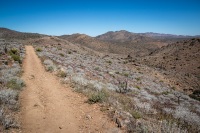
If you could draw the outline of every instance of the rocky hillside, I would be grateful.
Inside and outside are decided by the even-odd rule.
[[[92,49],[97,51],[117,54],[123,54],[127,55],[129,54],[135,57],[136,56],[142,56],[147,55],[158,48],[160,47],[156,45],[150,41],[148,41],[150,38],[137,35],[137,37],[133,36],[132,37],[132,33],[121,31],[120,32],[115,35],[117,36],[111,36],[105,37],[104,35],[100,36],[94,38],[87,35],[81,34],[65,35],[58,37],[69,41],[71,41],[69,42],[80,44],[84,46]],[[147,43],[142,43],[144,42],[149,42]],[[164,43],[161,45],[165,45]]]
[[[95,38],[106,41],[110,41],[114,42],[112,41],[124,42],[128,41],[143,42],[155,42],[160,41],[164,42],[165,41],[170,42],[170,40],[181,40],[189,38],[192,38],[192,36],[175,35],[171,34],[165,34],[149,32],[145,33],[134,33],[123,30],[119,31],[114,31],[116,32],[111,31],[101,35],[100,35]]]
[[[117,41],[121,42],[132,41],[138,42],[136,41],[144,41],[151,40],[153,39],[148,37],[135,33],[133,33],[123,30],[119,31],[117,31],[115,32],[111,31],[101,35],[97,36],[96,38],[100,40],[109,41],[113,41],[111,42],[116,41],[117,43]]]
[[[5,28],[0,28],[0,38],[7,39],[19,39],[23,40],[33,38],[39,38],[44,36],[46,35],[42,35],[37,33],[28,33],[20,32],[12,30]]]
[[[161,48],[152,53],[151,55],[144,58],[143,58],[141,62],[149,66],[152,66],[166,71],[168,76],[171,75],[171,78],[176,85],[183,90],[187,92],[192,92],[195,90],[200,89],[200,39],[189,39],[191,40],[180,41]]]
[[[165,80],[160,72],[153,67],[151,67],[131,61],[131,57],[125,58],[119,55],[105,54],[95,52],[90,49],[83,48],[81,45],[71,43],[67,44],[60,43],[59,46],[57,43],[48,45],[44,45],[36,42],[34,45],[39,56],[42,60],[45,66],[46,70],[51,72],[59,76],[62,83],[70,85],[76,92],[85,94],[88,98],[87,102],[92,103],[100,102],[102,106],[101,110],[108,112],[111,119],[116,123],[118,127],[128,132],[161,132],[165,133],[170,132],[200,132],[199,118],[200,110],[199,106],[200,102],[193,99],[183,93],[178,91]]]
[[[72,43],[76,44],[80,44],[85,47],[92,49],[96,51],[99,51],[105,53],[124,54],[127,54],[127,52],[131,53],[132,51],[132,50],[122,46],[117,46],[113,44],[108,42],[104,42],[95,38],[89,36],[84,34],[74,34],[72,35],[64,35],[59,37],[59,38],[67,40]]]

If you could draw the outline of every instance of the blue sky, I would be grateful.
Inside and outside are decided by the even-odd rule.
[[[126,30],[132,32],[138,33],[149,32],[166,33],[182,35],[200,35],[200,0],[0,0],[0,27],[3,27],[19,31],[26,32],[34,32],[52,35],[57,35],[79,33],[84,33],[93,36],[99,35],[109,31]]]

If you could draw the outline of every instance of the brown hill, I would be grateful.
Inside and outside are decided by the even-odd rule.
[[[193,37],[191,36],[176,35],[170,34],[165,34],[149,32],[145,33],[134,33],[123,30],[119,31],[114,31],[116,32],[111,31],[101,35],[100,35],[95,38],[106,41],[110,41],[115,42],[113,41],[120,42],[118,41],[123,42],[129,41],[136,42],[148,42],[146,41],[151,42],[159,41],[166,42],[164,41],[170,42],[171,39],[171,41],[175,41],[191,38]]]
[[[167,46],[157,50],[151,54],[151,55],[144,58],[143,58],[141,62],[149,66],[152,66],[166,71],[165,75],[166,75],[170,76],[174,83],[179,86],[180,85],[182,89],[188,92],[198,89],[200,89],[200,83],[200,39],[191,39],[189,40],[176,42]]]
[[[7,39],[19,39],[23,40],[33,38],[31,39],[38,38],[45,36],[46,35],[42,35],[37,33],[28,33],[20,32],[12,30],[5,28],[0,28],[0,38]]]
[[[121,42],[134,41],[132,42],[143,41],[152,40],[152,39],[145,36],[139,35],[141,34],[133,33],[123,30],[119,31],[114,31],[116,32],[111,31],[104,34],[100,35],[96,37],[97,39],[105,41],[117,42]]]
[[[132,33],[127,31],[121,30],[123,31],[109,32],[108,32],[102,35],[96,37],[97,39],[102,41],[107,42],[113,43],[119,46],[123,46],[129,48],[129,49],[133,49],[135,51],[130,55],[134,57],[137,56],[144,56],[149,54],[153,51],[163,46],[165,46],[169,43],[168,42],[161,40],[146,36],[147,35],[143,35],[136,33]]]
[[[65,35],[58,37],[64,39],[65,39],[73,43],[77,43],[92,49],[97,51],[110,53],[119,54],[126,54],[124,55],[132,54],[130,55],[134,57],[138,56],[142,56],[147,55],[158,48],[160,47],[157,44],[159,44],[159,42],[156,44],[148,40],[153,40],[150,38],[137,35],[137,37],[133,36],[132,33],[127,32],[123,31],[119,31],[121,32],[116,33],[116,36],[108,36],[107,39],[103,39],[99,36],[100,37],[91,37],[87,35],[81,34]],[[160,45],[166,45],[164,43]]]
[[[132,50],[122,46],[118,46],[111,43],[102,41],[97,39],[84,34],[75,34],[71,35],[67,35],[59,36],[59,38],[67,40],[72,43],[77,44],[79,44],[83,46],[87,47],[96,51],[107,53],[120,54],[127,54],[127,52],[131,53],[132,51]]]

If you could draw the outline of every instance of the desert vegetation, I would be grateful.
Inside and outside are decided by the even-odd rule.
[[[119,128],[123,129],[129,132],[199,132],[200,115],[199,117],[200,109],[199,102],[190,97],[183,92],[177,91],[176,88],[164,79],[161,79],[159,71],[140,63],[130,61],[128,57],[122,57],[115,55],[106,55],[99,53],[90,52],[90,49],[84,48],[85,50],[78,46],[76,47],[70,47],[71,43],[59,45],[55,44],[42,47],[43,51],[37,53],[41,57],[46,68],[51,68],[51,71],[60,77],[62,83],[70,84],[74,91],[81,93],[89,97],[87,103],[101,103],[102,107],[102,111],[108,112],[111,119],[116,122]],[[57,53],[63,53],[62,57]],[[38,47],[37,43],[34,47]],[[62,46],[62,49],[58,48]],[[71,53],[65,51],[71,51]],[[76,52],[72,51],[76,50]]]
[[[20,92],[25,85],[24,81],[20,78],[22,72],[21,65],[22,61],[24,57],[24,48],[22,44],[17,42],[13,42],[7,41],[2,39],[1,41],[0,39],[0,46],[1,44],[0,52],[1,56],[0,57],[1,62],[0,63],[0,133],[1,131],[2,133],[3,129],[15,128],[19,128],[20,124],[18,120],[17,114],[19,110],[20,106],[19,99],[18,100],[19,94]]]
[[[24,37],[19,38],[19,42],[15,41],[1,39],[0,57],[1,61],[0,70],[0,120],[2,129],[19,128],[17,113],[18,113],[20,105],[18,96],[20,92],[25,84],[20,78],[22,72],[21,65],[24,55],[24,47],[21,43],[34,46],[36,51],[47,71],[59,77],[61,83],[69,85],[74,92],[84,94],[87,98],[86,103],[95,105],[98,104],[101,106],[101,111],[105,112],[109,116],[111,120],[115,122],[118,128],[126,132],[160,132],[164,133],[173,132],[185,133],[194,132],[200,132],[199,72],[199,39],[194,39],[184,40],[176,42],[172,40],[158,38],[160,39],[158,44],[157,37],[152,38],[125,32],[126,31],[119,31],[111,34],[107,34],[93,38],[80,34],[69,36],[55,37],[30,34]],[[14,39],[22,34],[14,31]],[[166,44],[169,41],[174,43]],[[141,53],[139,52],[145,47]],[[125,43],[125,46],[120,46]],[[151,45],[150,42],[155,44]]]

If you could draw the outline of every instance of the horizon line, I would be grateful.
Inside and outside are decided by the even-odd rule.
[[[122,30],[118,30],[108,31],[95,36],[84,33],[78,32],[71,33],[67,33],[56,35],[44,33],[36,32],[27,31],[23,31],[12,29],[5,27],[0,27],[0,29],[5,29],[17,32],[25,33],[36,34],[44,35],[53,36],[60,36],[67,35],[82,34],[87,35],[92,37],[96,37],[107,33],[110,32],[117,32],[124,31],[135,34],[145,34],[149,33],[156,34],[171,35],[176,36],[186,36],[186,37],[188,36],[193,37],[200,36],[200,33],[198,36],[198,34],[196,35],[180,34],[164,33],[154,32],[150,31],[144,32],[135,32],[127,30],[121,29]]]

